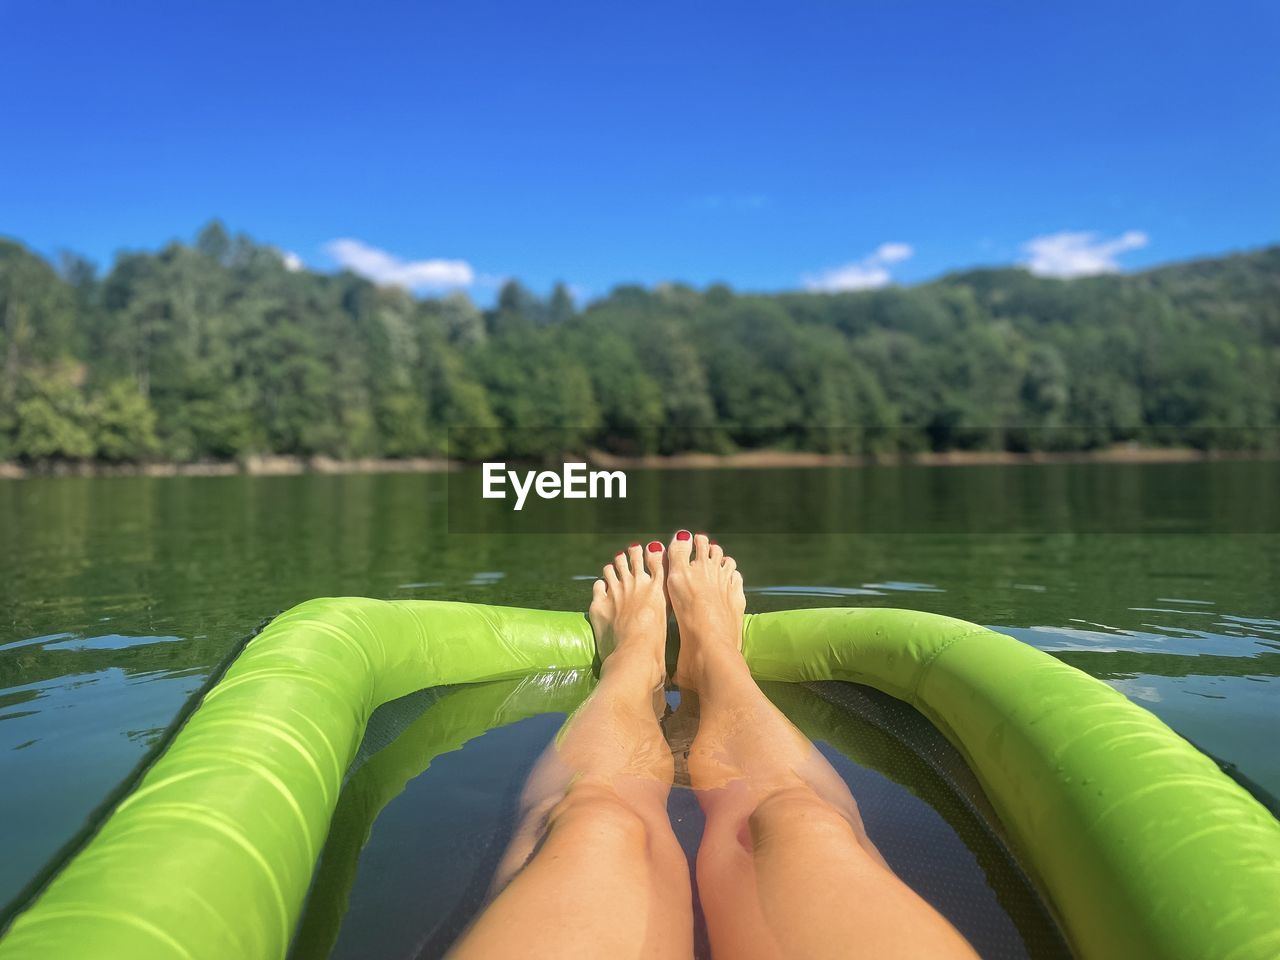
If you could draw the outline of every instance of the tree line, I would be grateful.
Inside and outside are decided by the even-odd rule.
[[[536,457],[598,449],[626,455],[771,449],[847,453],[941,450],[1082,450],[1129,442],[1237,449],[1273,448],[1280,419],[1280,247],[1130,274],[1057,281],[1012,268],[971,270],[912,287],[832,294],[746,294],[720,286],[623,286],[583,307],[560,285],[542,299],[514,281],[504,284],[492,308],[480,309],[463,293],[425,299],[354,276],[291,270],[276,249],[230,233],[214,221],[192,243],[120,255],[105,276],[74,255],[53,265],[14,242],[0,240],[0,462],[233,460],[259,454],[335,457]]]

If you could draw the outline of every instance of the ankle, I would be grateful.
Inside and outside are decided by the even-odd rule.
[[[698,615],[682,617],[678,612],[676,617],[682,645],[693,649],[702,650],[726,649],[732,651],[740,650],[742,641],[743,621],[742,616],[734,616],[726,611],[710,611]]]
[[[677,678],[681,685],[695,690],[704,691],[713,684],[718,686],[728,682],[751,682],[750,669],[738,648],[725,644],[699,644],[690,649],[681,651],[677,671]]]
[[[601,680],[608,678],[644,687],[645,691],[655,689],[666,682],[666,670],[662,650],[656,652],[635,647],[620,647],[603,660],[601,666]]]

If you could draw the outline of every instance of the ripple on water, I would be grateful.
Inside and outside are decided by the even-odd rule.
[[[876,583],[870,583],[862,585],[867,589],[894,592],[939,593],[944,593],[946,590],[933,584],[908,581],[887,581]]]
[[[747,588],[745,592],[769,596],[800,596],[823,597],[873,596],[880,596],[885,595],[883,591],[865,587],[818,586],[790,585],[775,585],[766,587]]]
[[[1265,618],[1253,618],[1221,614],[1220,618],[1223,622],[1217,625],[1226,627],[1235,626],[1244,626],[1257,631],[1280,636],[1280,620]]]
[[[51,642],[76,637],[76,634],[68,632],[51,634],[27,638],[0,644],[0,651],[7,651],[18,648],[36,645],[44,645]]]
[[[6,788],[0,791],[0,820],[25,827],[7,834],[4,857],[0,859],[0,901],[7,901],[75,832],[107,793],[129,772],[207,676],[206,666],[175,663],[173,670],[159,663],[185,648],[172,637],[113,637],[105,638],[65,638],[39,647],[28,642],[18,656],[26,663],[0,663],[0,681],[13,684],[0,692],[0,756],[4,765]],[[23,790],[8,789],[21,783]]]
[[[1123,629],[1086,621],[1075,621],[1095,628],[1047,625],[1021,627],[990,625],[994,629],[1050,653],[1069,651],[1095,651],[1101,653],[1137,652],[1179,655],[1253,658],[1273,650],[1272,644],[1262,637],[1240,633],[1220,633],[1154,624],[1144,624],[1145,630]]]
[[[1135,612],[1152,613],[1166,613],[1184,616],[1213,616],[1217,615],[1214,611],[1196,610],[1190,610],[1174,608],[1146,607],[1129,607],[1128,609]]]
[[[108,634],[94,637],[73,637],[43,644],[45,650],[53,651],[122,650],[155,643],[165,643],[182,642],[185,638],[174,636],[128,636],[116,634]]]
[[[884,581],[886,582],[866,583],[856,587],[833,585],[769,585],[761,587],[747,588],[746,592],[769,596],[848,597],[853,596],[881,596],[895,592],[944,593],[944,589],[931,584],[906,581]]]

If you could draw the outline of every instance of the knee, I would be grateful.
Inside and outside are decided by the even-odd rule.
[[[549,830],[572,832],[590,836],[597,840],[622,844],[642,844],[646,842],[647,828],[644,818],[612,789],[606,786],[579,783],[572,786],[551,811],[548,820]]]
[[[828,840],[836,836],[854,839],[855,835],[853,825],[845,814],[819,795],[809,785],[797,785],[774,790],[759,801],[747,819],[748,834],[754,847],[758,849],[772,842],[792,843],[802,839]]]

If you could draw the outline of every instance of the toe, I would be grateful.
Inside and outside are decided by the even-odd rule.
[[[651,541],[647,546],[644,555],[644,563],[650,575],[659,583],[663,580],[664,572],[664,553],[662,545],[659,541]]]
[[[682,529],[677,531],[669,545],[668,551],[671,563],[689,563],[692,550],[692,534],[687,530]]]
[[[626,552],[624,551],[619,551],[614,558],[613,561],[619,580],[624,581],[631,576],[631,572]]]
[[[631,543],[626,552],[627,560],[629,567],[633,575],[640,576],[644,570],[643,553],[642,546],[638,543]]]
[[[709,541],[707,553],[708,558],[713,565],[718,565],[724,560],[724,550],[714,541]]]
[[[694,535],[693,540],[694,547],[693,556],[695,561],[702,561],[707,559],[709,544],[709,537],[704,533],[699,532]]]
[[[723,557],[722,566],[726,572],[731,573],[736,572],[736,561],[731,557],[727,555]]]
[[[605,565],[603,569],[603,579],[609,592],[615,590],[618,585],[619,581],[617,569],[612,563]]]
[[[604,579],[598,579],[593,582],[592,589],[592,601],[593,605],[603,602],[607,596],[607,587]]]

